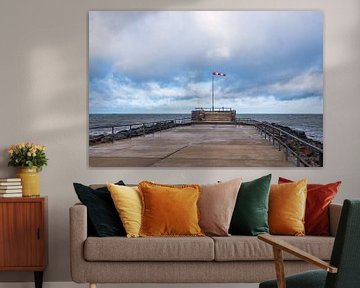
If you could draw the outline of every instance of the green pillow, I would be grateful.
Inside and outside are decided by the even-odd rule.
[[[243,182],[240,187],[230,225],[229,233],[233,235],[251,235],[255,236],[262,233],[269,233],[268,220],[268,207],[269,191],[271,179],[271,174],[267,175],[249,182]]]

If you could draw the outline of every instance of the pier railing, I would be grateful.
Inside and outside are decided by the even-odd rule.
[[[266,122],[261,122],[253,119],[247,118],[237,118],[237,124],[241,124],[250,125],[255,127],[259,130],[261,135],[270,142],[275,146],[278,146],[279,151],[284,150],[287,161],[292,156],[295,161],[297,166],[314,167],[318,166],[319,167],[323,167],[323,150],[318,147],[299,138],[287,132],[282,129],[272,125]]]
[[[234,110],[232,108],[224,107],[215,107],[214,109],[210,108],[197,107],[193,110],[197,110],[209,112],[230,112]]]
[[[154,121],[142,123],[137,122],[133,123],[113,125],[103,125],[91,127],[89,129],[90,134],[89,139],[90,146],[91,145],[99,143],[112,142],[119,140],[141,136],[165,130],[176,127],[181,126],[191,125],[191,118],[189,117],[182,118],[169,120]],[[100,131],[97,135],[96,131]]]

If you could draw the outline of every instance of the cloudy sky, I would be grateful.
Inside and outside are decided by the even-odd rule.
[[[323,113],[323,14],[319,11],[152,11],[91,11],[89,17],[89,113],[189,113],[194,107],[211,107],[211,75],[213,71],[226,73],[226,77],[215,77],[215,107],[231,107],[239,113]]]

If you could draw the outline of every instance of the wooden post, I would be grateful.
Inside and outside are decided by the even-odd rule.
[[[286,288],[285,276],[284,271],[284,265],[283,261],[282,252],[281,250],[275,247],[273,247],[273,251],[274,255],[275,266],[277,281],[277,287],[280,288]]]
[[[94,283],[89,283],[89,288],[96,288],[96,284]]]

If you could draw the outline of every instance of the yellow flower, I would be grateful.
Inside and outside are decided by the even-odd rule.
[[[27,156],[31,157],[31,153],[29,152],[28,151]]]
[[[8,152],[10,155],[13,155],[14,151],[13,149],[9,149]]]

